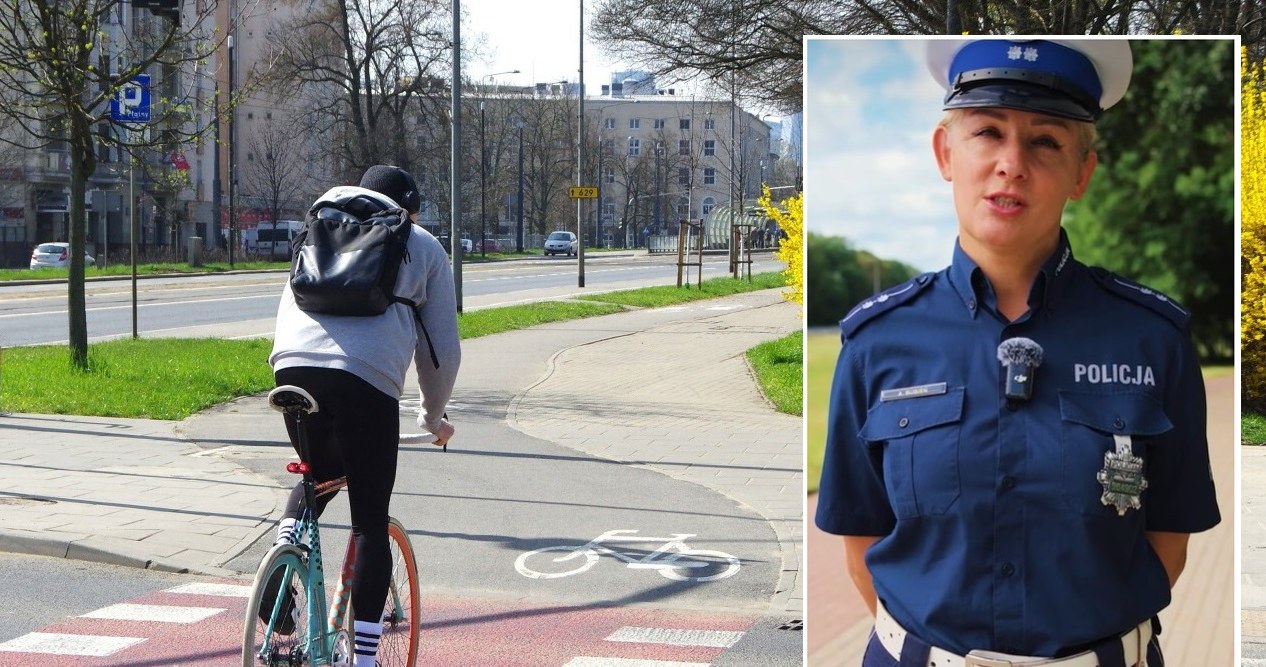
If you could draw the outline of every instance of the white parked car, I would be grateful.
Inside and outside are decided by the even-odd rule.
[[[70,244],[66,242],[51,242],[38,244],[33,250],[30,262],[30,269],[49,268],[66,268],[69,264],[69,250]],[[95,259],[85,253],[85,266],[95,266]]]
[[[556,254],[566,254],[570,256],[577,254],[577,239],[575,234],[567,231],[556,231],[549,234],[544,243],[544,254],[548,256]]]

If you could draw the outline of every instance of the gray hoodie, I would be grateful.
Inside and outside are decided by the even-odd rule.
[[[417,311],[431,345],[418,326],[413,310],[406,304],[392,304],[385,313],[375,316],[344,316],[304,312],[297,307],[287,280],[277,315],[274,343],[269,362],[274,370],[293,367],[315,367],[341,369],[358,376],[387,395],[400,398],[410,360],[416,365],[422,402],[417,424],[432,431],[437,430],[455,382],[461,358],[454,287],[448,256],[437,239],[414,224],[408,243],[408,258],[400,267],[394,294],[418,303]],[[324,194],[321,199],[334,199],[350,191],[371,196],[393,207],[397,205],[382,194],[352,186],[340,186]],[[432,349],[438,366],[432,360]]]

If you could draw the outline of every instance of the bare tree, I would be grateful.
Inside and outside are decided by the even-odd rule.
[[[0,134],[0,140],[25,149],[64,148],[70,159],[70,198],[68,307],[69,345],[73,365],[87,370],[87,336],[84,292],[85,182],[97,167],[97,143],[127,145],[132,151],[144,145],[171,145],[189,130],[189,118],[182,107],[172,102],[179,73],[201,64],[216,45],[209,29],[216,7],[215,0],[201,2],[181,15],[164,12],[161,18],[121,0],[0,0],[0,105],[0,116],[17,131]],[[162,128],[158,136],[128,138],[112,117],[109,101],[146,71],[159,74],[150,126]],[[128,11],[137,22],[132,31],[107,31],[107,25],[117,22]]]
[[[1261,0],[1053,0],[1036,4],[1027,0],[959,0],[952,2],[917,0],[669,0],[600,0],[589,28],[609,55],[634,64],[665,78],[683,80],[700,76],[728,94],[732,88],[741,100],[772,105],[781,112],[798,111],[801,101],[802,36],[828,34],[915,35],[965,31],[976,34],[1241,34],[1252,58],[1261,59],[1266,52],[1266,20]]]
[[[409,120],[415,119],[419,101],[432,95],[436,77],[442,78],[450,50],[445,30],[450,20],[449,5],[439,0],[336,0],[319,5],[315,11],[300,14],[273,31],[281,37],[274,46],[267,70],[257,73],[271,82],[275,90],[303,96],[335,122],[330,148],[342,156],[344,176],[351,179],[372,164],[387,162],[415,172],[415,145],[406,138],[415,135]]]
[[[267,211],[268,219],[274,222],[282,218],[283,210],[291,211],[303,206],[302,195],[311,194],[316,188],[308,177],[309,171],[307,167],[310,161],[304,140],[306,133],[302,124],[280,121],[269,115],[248,137],[245,167],[240,174],[242,195],[254,199]]]

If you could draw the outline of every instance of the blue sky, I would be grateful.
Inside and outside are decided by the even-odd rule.
[[[957,230],[950,187],[938,173],[931,148],[931,132],[942,115],[941,104],[944,93],[923,64],[924,39],[808,38],[806,47],[804,146],[806,206],[806,226],[811,232],[846,237],[852,245],[887,259],[897,259],[921,270],[938,270],[949,264]]]

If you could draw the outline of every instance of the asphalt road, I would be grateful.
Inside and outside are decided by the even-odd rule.
[[[282,272],[147,279],[138,281],[137,326],[140,335],[176,335],[244,337],[270,335],[284,278]],[[577,261],[570,257],[543,257],[527,260],[463,266],[462,307],[468,310],[654,285],[676,284],[675,256],[603,256],[586,257],[586,288],[577,288]],[[0,347],[64,343],[67,339],[66,285],[62,284],[0,285]],[[132,301],[130,280],[90,281],[85,288],[89,339],[98,340],[128,336],[132,333]],[[704,279],[725,275],[729,266],[725,256],[705,258]],[[768,254],[754,258],[753,272],[780,270],[783,265]]]

